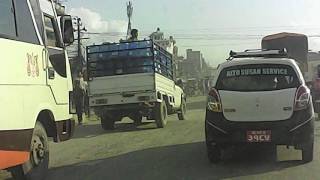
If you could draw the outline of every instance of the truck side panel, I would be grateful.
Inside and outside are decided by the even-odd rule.
[[[181,103],[181,98],[182,90],[180,87],[176,86],[174,81],[167,78],[157,73],[155,75],[156,88],[157,92],[161,92],[160,93],[169,97],[174,98],[174,100],[171,100],[173,101],[168,103],[173,106],[175,108],[179,108]]]
[[[110,76],[95,78],[91,81],[89,81],[89,86],[90,106],[114,105],[123,104],[127,104],[140,103],[146,101],[148,96],[148,100],[155,102],[156,100],[154,78],[154,73],[143,73],[141,74],[134,74],[126,75]]]

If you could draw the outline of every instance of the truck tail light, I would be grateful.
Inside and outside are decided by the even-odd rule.
[[[306,86],[302,85],[298,88],[298,89],[296,93],[295,102],[294,111],[297,111],[305,109],[308,107],[310,100],[310,91]]]
[[[218,91],[214,88],[212,88],[209,92],[208,96],[207,105],[207,109],[214,112],[222,112],[222,106],[220,97]]]

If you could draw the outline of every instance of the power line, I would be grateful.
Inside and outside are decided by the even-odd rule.
[[[258,26],[238,27],[217,27],[213,28],[209,27],[209,28],[204,27],[194,28],[179,28],[173,29],[175,28],[163,28],[164,32],[177,33],[193,31],[198,31],[196,32],[203,31],[221,31],[226,32],[244,30],[248,31],[253,30],[261,30],[263,31],[268,30],[266,31],[275,30],[285,30],[289,29],[296,30],[308,30],[306,29],[313,30],[320,30],[320,26],[318,25],[287,25],[283,26]],[[121,32],[100,32],[97,34],[102,33],[109,33],[118,34]],[[150,33],[154,30],[145,31],[140,31],[142,32],[152,34]]]
[[[206,41],[223,40],[258,40],[262,39],[262,38],[267,35],[257,34],[218,34],[212,33],[214,34],[209,33],[205,34],[205,33],[200,34],[196,33],[198,34],[173,34],[175,40],[202,40]],[[85,34],[91,35],[95,35],[100,37],[104,37],[115,38],[125,37],[125,35],[123,34],[102,33],[89,33],[91,32]],[[308,35],[309,38],[320,38],[320,35],[316,34],[312,34],[314,35]],[[142,36],[148,36],[143,34],[142,34]]]

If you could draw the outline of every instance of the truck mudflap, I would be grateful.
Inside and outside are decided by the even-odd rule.
[[[34,129],[28,129],[24,130],[12,130],[0,131],[0,140],[1,138],[0,145],[0,169],[4,169],[18,165],[26,162],[29,160],[30,152],[30,143],[32,138],[33,130]]]

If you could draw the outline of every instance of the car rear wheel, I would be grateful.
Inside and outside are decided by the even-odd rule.
[[[211,163],[217,163],[221,161],[222,159],[222,151],[221,147],[220,147],[217,145],[208,145],[207,143],[207,152],[208,158]]]
[[[215,143],[211,140],[209,139],[213,139],[211,137],[211,133],[209,128],[208,127],[206,123],[205,128],[205,137],[206,141],[207,153],[208,158],[211,163],[217,163],[221,161],[222,159],[222,147],[218,144]]]
[[[305,144],[302,147],[302,158],[303,162],[307,163],[312,161],[313,159],[314,144],[313,142],[309,142]]]
[[[156,103],[155,110],[154,109],[155,113],[155,121],[158,128],[164,128],[167,123],[167,119],[168,113],[167,107],[165,101],[160,102],[162,103]]]
[[[38,180],[45,179],[46,176],[48,171],[49,159],[49,148],[47,134],[45,129],[41,123],[40,122],[36,122],[36,126],[35,126],[32,138],[31,144],[30,157],[29,161],[23,164],[10,169],[9,170],[11,173],[14,179],[31,180]]]
[[[180,112],[178,114],[178,119],[181,120],[186,120],[186,116],[187,110],[186,102],[183,98],[181,101],[181,105]]]

